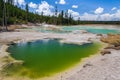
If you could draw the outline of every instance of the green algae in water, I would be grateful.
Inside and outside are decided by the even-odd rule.
[[[12,57],[16,59],[17,60],[23,60],[25,62],[22,69],[20,69],[20,71],[18,73],[29,77],[36,78],[48,76],[59,72],[67,69],[73,66],[78,63],[79,63],[82,58],[87,57],[94,54],[98,52],[101,47],[101,44],[97,43],[94,43],[82,45],[66,44],[61,43],[57,40],[41,40],[37,41],[24,43],[19,43],[14,45],[10,45],[9,49],[8,47],[8,52],[10,52]]]

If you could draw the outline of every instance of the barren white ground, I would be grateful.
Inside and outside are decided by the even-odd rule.
[[[12,41],[17,42],[25,42],[34,40],[47,39],[52,39],[56,38],[57,39],[61,39],[61,41],[59,42],[67,43],[82,44],[86,43],[90,43],[92,39],[93,40],[99,38],[99,37],[95,35],[97,34],[87,33],[80,33],[82,32],[76,33],[66,33],[62,34],[58,33],[48,33],[34,32],[2,32],[4,33],[0,33],[0,41],[1,43],[12,42]]]
[[[86,64],[90,64],[89,65],[81,69],[79,69],[79,71],[73,74],[65,79],[63,80],[120,80],[120,50],[116,51],[118,50],[111,50],[112,54],[108,54],[104,56],[99,55],[99,56],[94,57],[94,58],[87,61]]]

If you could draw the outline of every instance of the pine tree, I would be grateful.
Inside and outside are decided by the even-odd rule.
[[[26,22],[28,22],[28,12],[29,14],[28,4],[26,4]]]
[[[78,17],[78,25],[80,22],[80,17]]]
[[[57,18],[58,10],[57,6],[55,6],[55,7],[55,15]]]
[[[69,20],[69,25],[72,24],[72,15],[70,13]]]
[[[57,6],[55,6],[55,11],[54,22],[56,26],[57,24],[57,22],[58,10]]]
[[[63,22],[64,12],[62,9],[61,14],[61,23],[63,26],[64,20]]]
[[[64,11],[59,12],[59,16],[58,13],[58,7],[56,6],[55,5],[54,16],[47,16],[43,15],[43,13],[42,11],[40,15],[38,14],[34,14],[36,13],[29,12],[29,9],[28,4],[26,4],[25,9],[25,11],[23,8],[19,8],[17,5],[13,5],[13,2],[15,1],[11,0],[7,0],[7,1],[6,3],[2,2],[5,0],[0,0],[0,25],[3,25],[5,30],[7,30],[7,24],[10,25],[15,23],[16,24],[24,24],[28,22],[35,23],[40,23],[44,22],[52,24],[61,25],[67,25],[68,23],[71,24],[77,24],[78,22],[79,21],[74,21],[71,15],[69,17],[68,10],[64,13]]]
[[[65,13],[65,17],[66,21],[65,22],[68,26],[69,22],[68,19],[69,21],[68,16],[68,9]]]

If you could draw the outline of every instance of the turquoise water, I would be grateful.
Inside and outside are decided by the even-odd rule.
[[[32,29],[39,32],[50,33],[69,33],[76,30],[85,30],[91,33],[98,34],[106,34],[110,33],[115,34],[120,34],[120,28],[119,30],[117,29],[108,29],[104,28],[97,26],[99,27],[85,26],[61,26],[61,29],[63,30],[47,30],[47,29],[43,27],[39,28],[34,28]]]
[[[63,27],[63,30],[69,32],[71,32],[77,30],[85,30],[91,33],[100,34],[109,34],[107,33],[118,34],[119,33],[120,35],[120,30],[112,29],[106,29],[102,28],[92,27],[81,26],[77,26],[77,27],[72,26],[70,27]]]
[[[120,35],[120,31],[119,30],[107,29],[87,29],[87,31],[92,33],[99,34],[107,34],[111,33],[114,34],[118,34],[119,33]]]
[[[37,78],[41,77],[50,76],[54,74],[58,73],[76,65],[76,64],[80,62],[81,59],[89,56],[94,54],[98,52],[102,45],[99,43],[94,43],[82,45],[66,44],[61,43],[57,40],[41,40],[32,42],[24,43],[20,43],[12,45],[8,48],[8,52],[10,52],[12,57],[18,60],[23,60],[25,62],[21,69],[20,67],[19,70],[15,71],[15,75],[27,76],[33,78]]]

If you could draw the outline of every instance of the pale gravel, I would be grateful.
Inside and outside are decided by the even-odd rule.
[[[97,34],[87,33],[80,33],[76,34],[72,33],[67,33],[63,34],[57,33],[48,33],[34,32],[2,32],[4,33],[0,33],[0,43],[8,43],[13,41],[18,43],[19,42],[26,42],[34,40],[47,39],[52,39],[57,38],[62,40],[59,42],[67,43],[82,44],[87,43],[91,43],[90,39],[91,40],[94,40],[99,38],[99,37],[95,35]]]
[[[91,64],[91,66],[87,66],[79,70],[79,72],[77,72],[74,74],[70,76],[63,80],[120,80],[120,50],[116,51],[118,50],[111,50],[111,53],[113,54],[107,54],[104,56],[100,55],[95,57],[94,58],[87,61],[85,62]]]

